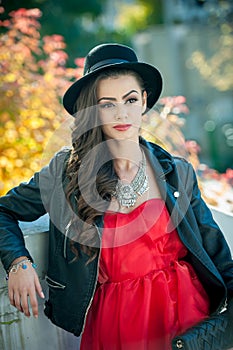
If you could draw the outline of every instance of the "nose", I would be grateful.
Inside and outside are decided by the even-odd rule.
[[[124,104],[122,103],[117,103],[115,117],[116,120],[126,119],[128,116],[127,117],[127,112]]]

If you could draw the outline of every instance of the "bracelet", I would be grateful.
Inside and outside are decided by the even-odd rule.
[[[24,259],[15,264],[12,264],[9,269],[7,274],[6,279],[7,281],[9,278],[9,273],[17,273],[17,272],[20,267],[25,270],[26,268],[27,270],[27,264],[25,263],[30,263],[34,269],[35,267],[36,269],[37,265],[35,263],[31,262],[31,260],[27,258],[25,259]]]

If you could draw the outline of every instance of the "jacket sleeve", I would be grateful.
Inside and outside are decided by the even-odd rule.
[[[26,248],[23,235],[18,223],[20,221],[33,221],[44,215],[47,212],[49,212],[50,197],[56,184],[57,172],[57,164],[59,160],[63,159],[63,152],[59,151],[52,159],[49,165],[45,167],[39,172],[35,173],[28,183],[23,183],[9,191],[6,195],[0,198],[0,258],[5,269],[8,270],[13,260],[21,256],[26,256],[31,258],[30,254]]]
[[[191,204],[203,241],[203,246],[209,256],[212,260],[219,271],[225,283],[226,283],[227,289],[233,293],[233,262],[230,250],[223,233],[213,218],[211,211],[203,199],[202,199],[200,190],[198,184],[197,178],[193,168],[190,163],[187,180],[191,186],[188,186],[190,193],[188,194],[191,199]]]

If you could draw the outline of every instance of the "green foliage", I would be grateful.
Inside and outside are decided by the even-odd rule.
[[[164,12],[163,6],[164,8],[164,1],[162,0],[137,0],[138,3],[142,5],[147,7],[148,9],[149,14],[146,20],[146,22],[148,26],[153,25],[162,24],[164,21],[163,10]]]
[[[139,31],[145,30],[152,26],[157,25],[163,23],[163,8],[162,4],[163,4],[161,0],[137,0],[133,3],[119,3],[116,7],[117,12],[116,27],[118,30],[126,35],[130,35],[131,36]]]
[[[67,45],[67,50],[69,53],[68,64],[74,67],[74,61],[77,56],[85,56],[90,49],[98,43],[118,41],[124,44],[131,44],[131,38],[133,34],[141,30],[147,29],[149,26],[162,23],[163,13],[162,8],[163,4],[163,0],[136,0],[132,3],[114,1],[110,2],[112,10],[116,12],[116,18],[109,27],[104,19],[105,11],[107,0],[20,0],[2,0],[2,5],[6,11],[5,18],[3,14],[3,19],[7,19],[7,14],[11,11],[20,8],[25,8],[29,9],[35,7],[40,9],[44,16],[40,19],[41,27],[40,32],[42,36],[49,35],[56,33],[63,36]]]

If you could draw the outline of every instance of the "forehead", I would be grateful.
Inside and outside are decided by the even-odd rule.
[[[122,95],[127,92],[133,89],[134,90],[141,91],[141,88],[139,83],[135,76],[128,74],[120,74],[116,76],[104,77],[99,80],[97,84],[97,93],[98,97],[103,94],[109,93],[108,94],[108,96],[111,92],[111,94],[122,93]]]

